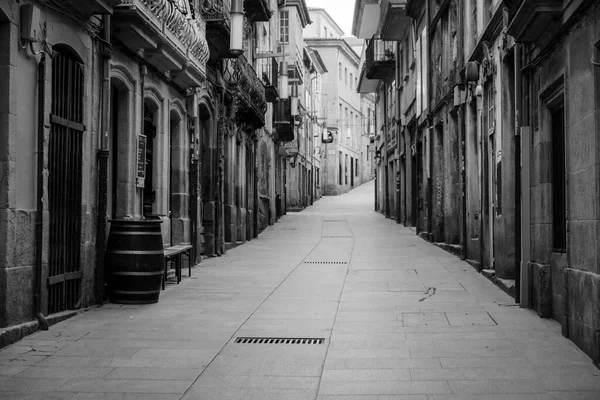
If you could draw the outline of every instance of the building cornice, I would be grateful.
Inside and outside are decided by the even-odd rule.
[[[360,62],[360,58],[348,43],[342,38],[304,38],[305,43],[310,47],[319,48],[331,47],[332,48],[339,48],[346,54],[348,58],[352,59],[356,64],[358,68]]]
[[[282,7],[296,7],[298,10],[298,15],[299,15],[302,27],[303,28],[312,23],[312,21],[310,18],[309,10],[306,4],[305,0],[284,0],[280,2]]]

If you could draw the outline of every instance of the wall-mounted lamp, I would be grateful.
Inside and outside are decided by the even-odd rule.
[[[290,98],[291,104],[291,116],[299,116],[299,101],[297,93],[294,94],[294,91],[298,89],[297,88],[295,84],[292,87],[292,94]]]
[[[291,87],[291,99],[290,97],[291,105],[291,116],[295,116],[294,117],[299,115],[299,105],[298,90],[298,86],[296,82],[296,69],[294,68],[293,72],[294,74],[293,79],[294,77],[294,82]]]
[[[483,108],[483,86],[481,85],[477,85],[475,89],[475,94],[477,98],[477,108],[478,110],[482,110]]]
[[[289,91],[288,84],[289,86],[288,77],[288,73],[287,62],[283,59],[282,64],[281,71],[279,77],[279,83],[280,93],[279,95],[280,99],[288,99],[289,95]]]
[[[231,17],[230,40],[230,54],[231,54],[237,57],[243,53],[244,14],[243,0],[232,0],[231,5],[231,9],[230,13]]]
[[[294,156],[289,158],[290,164],[291,167],[294,168],[296,167],[297,155]]]

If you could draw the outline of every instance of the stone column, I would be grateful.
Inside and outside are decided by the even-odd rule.
[[[188,145],[189,139],[186,134],[186,121],[174,119],[180,117],[171,112],[170,135],[171,146],[170,163],[170,201],[171,237],[172,245],[184,242],[189,244],[190,238],[189,199],[189,178],[188,174],[189,158]]]
[[[237,240],[236,224],[237,218],[237,207],[235,201],[235,192],[236,188],[235,183],[236,170],[238,160],[236,160],[236,139],[227,132],[227,136],[223,137],[224,143],[224,153],[225,157],[224,174],[224,239],[225,243],[235,243]],[[235,129],[235,127],[231,127],[228,129]]]
[[[236,143],[236,169],[237,175],[236,180],[237,218],[236,222],[237,242],[246,242],[246,232],[247,202],[246,196],[247,192],[247,176],[246,172],[248,167],[246,157],[246,137],[247,133],[243,131],[242,140]]]

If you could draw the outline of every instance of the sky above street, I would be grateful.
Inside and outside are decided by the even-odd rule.
[[[351,35],[352,22],[355,0],[306,0],[307,5],[310,7],[315,7],[324,8],[342,29],[346,35]]]

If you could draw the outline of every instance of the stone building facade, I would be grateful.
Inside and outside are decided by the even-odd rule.
[[[324,195],[336,195],[344,193],[363,183],[363,171],[371,169],[367,159],[369,142],[368,133],[363,130],[364,123],[363,106],[363,97],[357,93],[359,57],[353,47],[357,44],[351,39],[347,40],[343,37],[344,33],[323,8],[310,8],[310,15],[313,23],[304,30],[304,40],[311,49],[318,51],[328,71],[323,79],[322,84],[326,136],[330,137],[331,142],[323,141],[321,147],[323,171],[323,182],[322,186]]]
[[[598,153],[596,144],[598,133],[599,32],[600,10],[598,2],[581,0],[539,2],[532,0],[452,0],[448,1],[358,0],[355,9],[353,34],[369,40],[369,45],[379,40],[392,42],[395,64],[394,71],[381,78],[373,75],[383,67],[384,58],[365,56],[359,92],[379,94],[376,109],[378,175],[375,195],[377,209],[407,226],[415,226],[418,234],[458,254],[499,283],[521,306],[534,308],[541,317],[552,317],[562,324],[564,336],[569,337],[596,362],[600,362],[600,339],[598,325],[600,319],[598,229]],[[389,142],[395,139],[382,134],[396,118],[399,165],[395,191],[389,176]],[[396,107],[390,110],[385,91],[396,83]]]
[[[37,1],[0,0],[0,299],[0,327],[13,326],[37,318],[43,326],[46,315],[107,301],[107,272],[103,256],[112,219],[160,218],[164,248],[179,244],[191,244],[192,263],[199,263],[203,257],[221,254],[230,248],[253,238],[277,219],[277,187],[286,180],[280,144],[288,140],[275,122],[275,105],[279,97],[277,58],[279,24],[274,16],[280,4],[275,0],[243,0],[244,26],[241,54],[230,53],[231,0],[189,1],[185,0]]]

